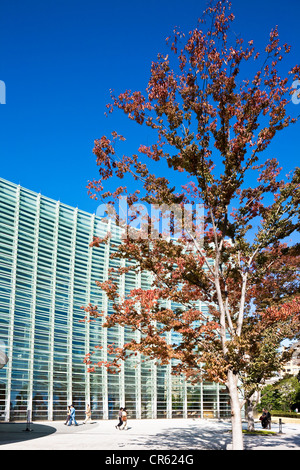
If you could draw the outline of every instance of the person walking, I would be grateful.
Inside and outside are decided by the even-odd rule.
[[[119,423],[115,426],[115,428],[120,430],[121,427],[123,423],[122,418],[122,414],[123,410],[122,406],[119,410],[119,414],[118,415],[119,419]]]
[[[68,406],[67,409],[67,415],[66,422],[63,424],[67,425],[70,419],[70,415],[71,411],[70,410],[70,406]]]
[[[267,410],[265,410],[266,412],[267,428],[270,429],[271,429],[271,415],[269,411]]]
[[[128,416],[126,408],[124,408],[122,412],[122,421],[123,427],[119,429],[127,430],[128,428],[127,429],[128,423]]]
[[[271,429],[271,415],[267,409],[265,408],[263,408],[262,416],[260,418],[262,425],[262,426],[265,430],[266,428]]]
[[[91,409],[89,403],[87,406],[86,413],[85,411],[86,416],[85,421],[84,419],[83,424],[85,424],[89,421],[91,424]]]
[[[76,422],[75,415],[75,411],[76,411],[74,406],[72,405],[70,405],[70,418],[68,424],[68,426],[71,426],[73,421],[74,423],[75,424],[73,425],[78,426],[78,423]]]

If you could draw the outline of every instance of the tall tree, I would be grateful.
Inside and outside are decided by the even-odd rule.
[[[262,53],[256,51],[252,40],[245,44],[242,38],[234,36],[230,29],[235,17],[227,0],[211,2],[197,28],[186,36],[177,29],[168,41],[171,56],[159,54],[156,62],[152,63],[150,78],[145,93],[126,91],[117,96],[113,95],[109,110],[120,109],[133,121],[153,131],[153,145],[140,145],[136,154],[117,156],[116,143],[125,139],[116,132],[95,141],[94,149],[101,179],[88,183],[91,196],[105,201],[118,212],[118,197],[126,196],[131,220],[142,222],[141,213],[147,213],[139,230],[128,230],[114,257],[129,261],[117,271],[111,272],[109,281],[98,284],[113,302],[115,312],[106,319],[105,326],[109,328],[117,324],[140,331],[140,339],[131,341],[116,349],[114,359],[106,366],[118,368],[118,360],[138,352],[166,363],[176,358],[174,372],[183,373],[194,383],[205,378],[225,384],[230,395],[234,449],[243,449],[243,442],[238,384],[255,376],[254,369],[262,367],[254,360],[256,351],[263,361],[267,354],[259,347],[264,331],[275,331],[283,323],[292,323],[294,335],[299,324],[299,270],[292,264],[284,265],[289,249],[284,240],[299,229],[300,169],[296,168],[289,176],[283,178],[276,158],[263,159],[262,154],[280,131],[298,121],[286,113],[292,91],[288,76],[294,81],[300,78],[300,66],[295,66],[281,79],[278,69],[284,56],[290,52],[288,44],[281,45],[277,28],[271,31],[269,41]],[[118,276],[130,270],[151,272],[154,283],[148,290],[134,289],[127,298],[118,292]],[[154,221],[148,211],[155,206],[171,208],[174,214],[171,225],[174,237],[166,237],[154,229]],[[111,190],[115,177],[127,180],[131,176],[134,182]],[[196,209],[202,203],[204,212],[203,225],[195,217]],[[90,305],[86,309],[92,318],[100,316],[97,306]],[[177,331],[179,339],[175,344],[168,340],[170,331]],[[93,240],[92,247],[107,242],[107,238]],[[178,222],[178,213],[182,214],[183,224]],[[202,308],[204,304],[209,306],[209,314]],[[172,308],[172,302],[183,307]]]

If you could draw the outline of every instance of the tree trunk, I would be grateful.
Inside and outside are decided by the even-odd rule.
[[[233,372],[229,370],[227,376],[227,386],[229,391],[231,406],[231,411],[232,433],[232,450],[244,450],[243,440],[242,427],[241,410],[239,397],[237,384],[238,380],[238,376],[233,373]]]

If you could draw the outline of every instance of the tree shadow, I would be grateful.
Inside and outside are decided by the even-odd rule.
[[[231,433],[227,431],[210,429],[206,430],[197,428],[193,429],[192,428],[186,429],[176,427],[172,429],[167,429],[152,436],[139,437],[132,441],[132,444],[137,446],[137,448],[149,449],[166,450],[170,449],[175,450],[225,450],[228,443],[231,443]]]
[[[283,448],[283,447],[288,450],[291,449],[300,450],[300,435],[298,434],[292,435],[294,434],[282,434],[271,435],[261,436],[251,436],[249,435],[244,437],[244,441],[246,450],[254,450],[258,448],[260,449],[267,450]]]
[[[0,423],[0,446],[4,444],[8,444],[18,442],[26,441],[49,435],[54,433],[58,430],[55,427],[47,425],[35,423],[31,423],[29,424],[25,422],[21,423]]]

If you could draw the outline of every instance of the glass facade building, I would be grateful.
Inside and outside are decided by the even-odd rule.
[[[90,374],[83,361],[85,354],[93,350],[96,345],[102,345],[93,357],[94,361],[106,360],[110,343],[121,344],[137,334],[120,327],[103,329],[100,322],[83,322],[84,312],[81,307],[91,303],[109,314],[112,306],[95,282],[107,280],[108,269],[118,262],[109,258],[115,249],[121,238],[116,229],[114,242],[92,250],[89,245],[94,235],[106,234],[107,226],[96,216],[68,206],[4,180],[0,178],[0,348],[8,357],[8,362],[0,371],[0,421],[25,420],[29,409],[33,420],[65,420],[67,404],[73,403],[76,409],[76,416],[81,420],[87,403],[91,404],[93,419],[115,419],[120,406],[126,405],[132,418],[213,417],[226,417],[230,415],[229,400],[225,388],[217,384],[203,382],[197,386],[190,385],[181,377],[171,375],[169,366],[158,366],[151,362],[142,362],[137,358],[126,361],[119,374],[110,374],[104,367]],[[149,288],[149,279],[145,272],[140,275],[125,273],[119,280],[119,288],[126,296],[133,287]]]

